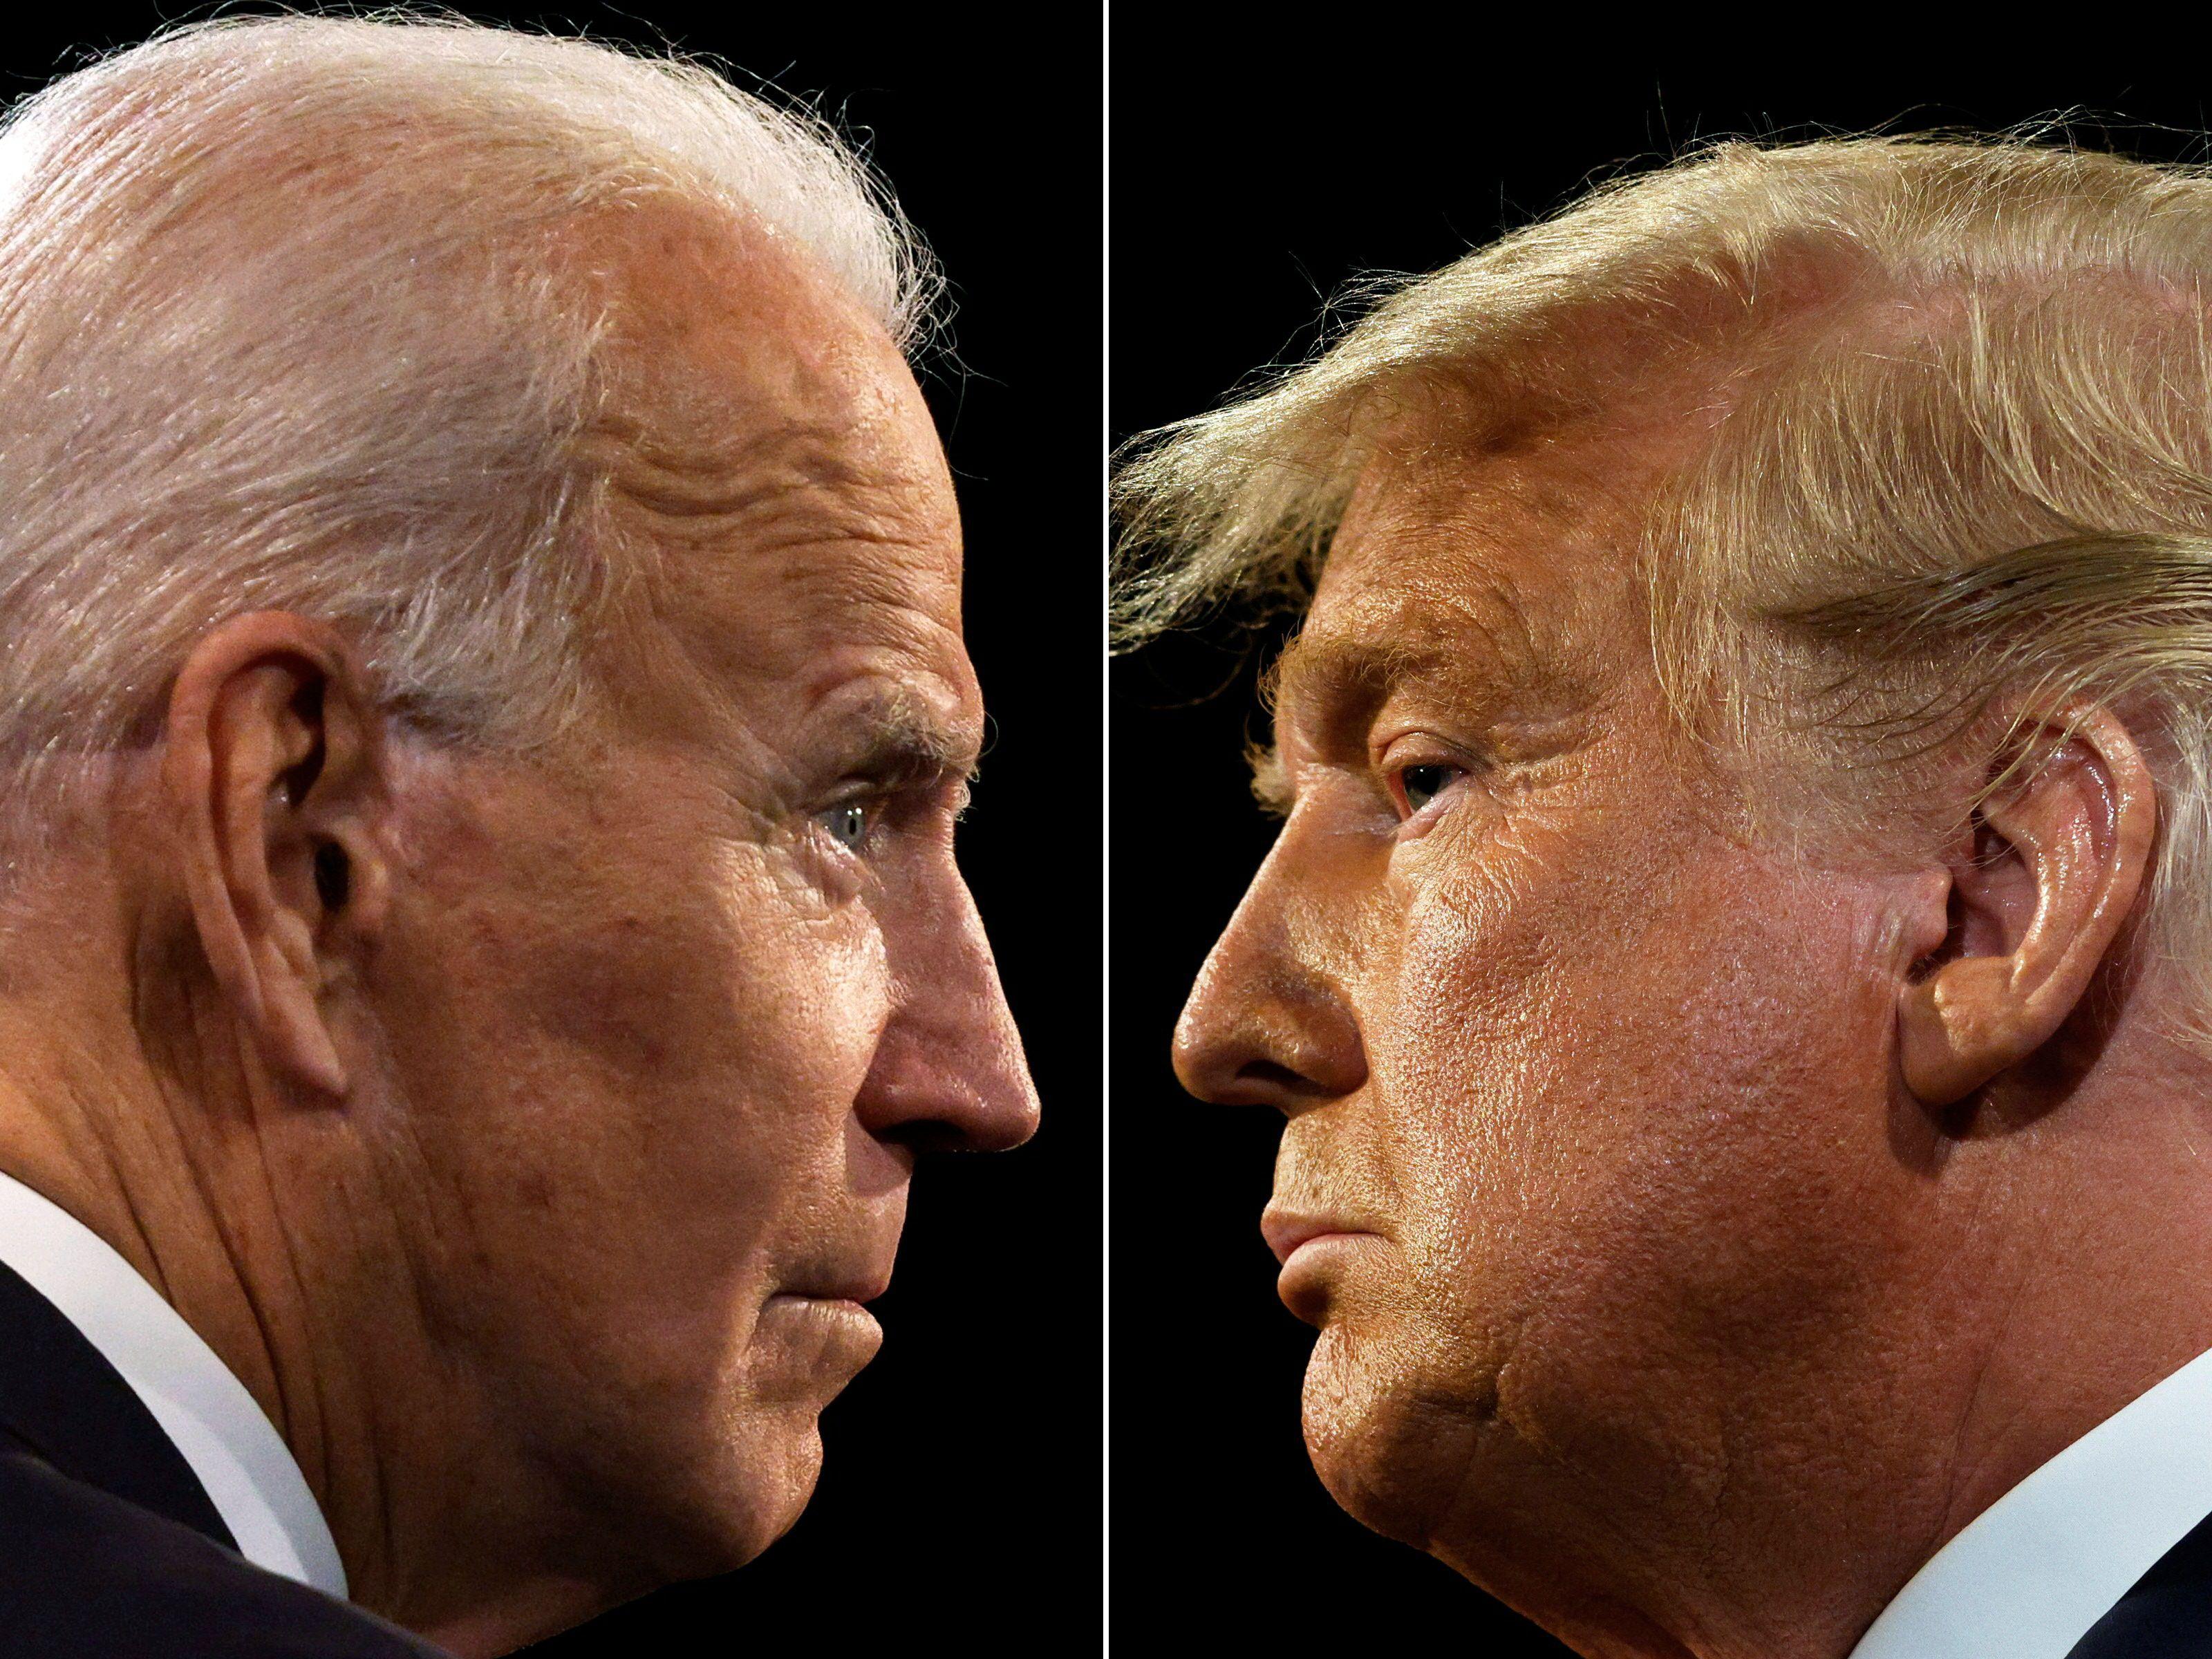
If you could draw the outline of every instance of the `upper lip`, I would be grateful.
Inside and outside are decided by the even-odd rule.
[[[1261,1217],[1261,1232],[1279,1263],[1286,1262],[1290,1255],[1304,1243],[1314,1238],[1334,1234],[1370,1234],[1374,1230],[1341,1218],[1304,1215],[1269,1207]]]
[[[889,1267],[880,1269],[858,1268],[848,1270],[834,1270],[806,1277],[782,1287],[782,1294],[824,1300],[846,1300],[866,1304],[886,1293],[892,1276]]]

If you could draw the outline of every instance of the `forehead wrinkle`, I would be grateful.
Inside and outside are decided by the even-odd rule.
[[[1450,680],[1492,690],[1535,690],[1558,682],[1565,671],[1540,643],[1531,620],[1510,588],[1504,584],[1486,582],[1468,594],[1395,593],[1379,605],[1350,605],[1352,617],[1331,616],[1320,629],[1303,628],[1268,670],[1262,687],[1272,708],[1310,706],[1316,710],[1376,706],[1408,680]]]
[[[696,536],[724,534],[750,521],[788,516],[806,520],[811,538],[826,538],[824,532],[860,535],[876,529],[866,504],[914,481],[860,462],[854,453],[849,428],[842,424],[780,422],[712,443],[687,443],[653,431],[632,416],[605,416],[580,441],[586,459],[598,461],[615,495],[666,522],[662,527]]]

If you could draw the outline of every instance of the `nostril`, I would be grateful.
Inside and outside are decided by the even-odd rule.
[[[1294,1113],[1304,1108],[1335,1098],[1342,1091],[1291,1066],[1271,1060],[1255,1059],[1244,1061],[1204,1097],[1223,1105],[1260,1105]]]
[[[1345,992],[1312,967],[1273,956],[1256,961],[1236,959],[1225,935],[1200,976],[1178,1024],[1173,1047],[1174,1070],[1186,1091],[1201,1100],[1225,1105],[1259,1104],[1291,1113],[1354,1093],[1366,1079],[1366,1065],[1358,1024]]]
[[[1248,1062],[1239,1067],[1233,1080],[1237,1083],[1249,1083],[1273,1091],[1311,1095],[1323,1092],[1318,1085],[1290,1067],[1270,1060],[1259,1060]]]

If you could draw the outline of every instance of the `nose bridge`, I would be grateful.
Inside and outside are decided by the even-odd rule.
[[[1040,1109],[1023,1046],[981,921],[965,884],[953,872],[942,900],[912,929],[890,965],[898,990],[875,1068],[880,1081],[870,1092],[883,1125],[932,1121],[953,1132],[962,1145],[972,1150],[1000,1150],[1019,1145],[1035,1133]]]
[[[1180,1017],[1176,1036],[1177,1053],[1206,1044],[1243,1018],[1261,981],[1277,974],[1276,963],[1287,954],[1282,884],[1276,878],[1283,844],[1279,839],[1263,861],[1202,963]]]
[[[958,964],[953,982],[965,988],[968,1018],[975,1039],[988,1054],[990,1091],[1004,1098],[996,1109],[1009,1117],[1006,1130],[1019,1129],[1007,1145],[1026,1140],[1035,1131],[1039,1107],[1024,1046],[1006,997],[994,954],[964,882],[959,886],[963,905],[954,951]]]
[[[1212,1101],[1282,1104],[1285,1085],[1299,1092],[1346,1092],[1364,1079],[1365,1064],[1351,996],[1355,933],[1344,909],[1357,902],[1349,883],[1331,880],[1332,872],[1294,823],[1277,840],[1203,965],[1179,1021],[1175,1045],[1175,1068],[1190,1092]]]

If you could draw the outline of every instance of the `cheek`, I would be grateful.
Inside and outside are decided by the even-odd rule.
[[[1894,1190],[1889,1110],[1893,982],[1873,887],[1762,862],[1725,842],[1707,841],[1608,871],[1585,854],[1454,881],[1408,906],[1395,1015],[1377,1072],[1393,1108],[1389,1151],[1407,1212],[1409,1264],[1430,1314],[1448,1329],[1480,1334],[1487,1351],[1512,1348],[1588,1360],[1599,1376],[1698,1365],[1802,1344],[1808,1325],[1832,1327],[1863,1284],[1870,1234],[1891,1224],[1892,1211],[1872,1195]],[[1601,871],[1580,880],[1547,875],[1552,870]]]
[[[704,1320],[751,1297],[801,1218],[851,1184],[848,1121],[886,1007],[881,941],[863,906],[827,906],[759,846],[663,834],[650,848],[566,840],[511,881],[460,866],[428,895],[393,1001],[404,1004],[397,1063],[408,1106],[402,1123],[442,1217],[426,1234],[465,1244],[458,1279],[532,1288],[566,1309],[658,1302]]]
[[[1500,1233],[1534,1242],[1528,1219],[1554,1207],[1600,1124],[1591,1107],[1628,1092],[1626,1078],[1589,1075],[1593,1059],[1611,1071],[1639,1059],[1633,1048],[1601,1040],[1619,1025],[1625,974],[1650,919],[1630,902],[1633,884],[1566,875],[1591,868],[1586,852],[1569,845],[1517,839],[1486,847],[1484,856],[1402,876],[1379,1000],[1383,1017],[1369,1022],[1370,1061],[1387,1111],[1380,1115],[1381,1164],[1389,1170],[1415,1278],[1433,1287],[1455,1285],[1474,1273]],[[1491,1295],[1503,1288],[1486,1273]]]
[[[577,1085],[635,1128],[639,1152],[662,1170],[657,1201],[678,1216],[688,1188],[726,1219],[738,1188],[762,1194],[811,1178],[830,1179],[842,1164],[846,1121],[886,1012],[888,991],[881,937],[861,905],[826,905],[758,846],[724,844],[697,856],[683,878],[641,872],[627,908],[544,941],[522,995],[541,1044],[559,1056]]]

